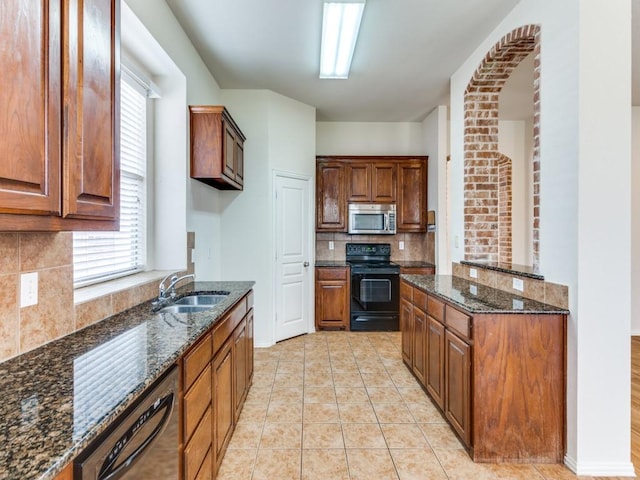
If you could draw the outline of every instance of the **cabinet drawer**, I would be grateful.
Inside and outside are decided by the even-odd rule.
[[[400,290],[401,298],[405,298],[411,302],[413,297],[412,295],[413,289],[411,285],[403,281],[402,281],[400,286]]]
[[[413,304],[420,309],[425,312],[427,311],[427,294],[424,292],[414,287],[413,292]]]
[[[470,338],[471,321],[471,317],[453,308],[446,304],[446,325],[458,333],[466,338]]]
[[[185,480],[191,480],[195,479],[212,445],[212,430],[211,407],[206,412],[193,435],[191,439],[187,444],[184,450],[184,476]]]
[[[217,352],[236,327],[244,317],[247,311],[247,305],[246,298],[245,296],[233,309],[215,328],[213,334],[213,351]]]
[[[429,295],[428,300],[427,309],[427,313],[432,317],[442,323],[444,323],[445,308],[445,304],[436,298]]]
[[[318,268],[316,271],[316,275],[318,280],[347,280],[348,276],[348,269],[343,267],[339,268]]]
[[[188,441],[193,433],[200,420],[211,404],[212,381],[211,376],[211,368],[209,365],[198,378],[193,385],[184,396],[184,419],[185,433],[184,438]]]
[[[184,358],[184,362],[183,366],[184,370],[184,386],[186,392],[198,377],[204,368],[209,364],[212,357],[212,353],[211,334],[209,333],[196,345],[191,350]]]

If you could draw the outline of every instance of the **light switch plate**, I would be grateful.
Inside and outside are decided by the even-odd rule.
[[[517,278],[513,278],[513,289],[516,290],[523,292],[524,288],[524,284],[522,279]]]
[[[334,250],[334,241],[330,241],[329,240],[328,245],[329,250]]]
[[[405,246],[405,242],[403,241],[399,241],[399,250],[404,250]]]
[[[469,270],[469,274],[470,278],[477,278],[477,269],[473,268],[470,268]]]
[[[21,274],[20,303],[20,307],[22,308],[38,304],[38,272],[32,272],[30,273]]]

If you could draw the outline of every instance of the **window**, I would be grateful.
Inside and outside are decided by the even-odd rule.
[[[147,119],[148,87],[141,82],[138,75],[131,74],[127,69],[123,68],[121,84],[120,160],[121,164],[120,195],[120,232],[74,232],[73,252],[74,272],[74,286],[79,287],[143,271],[146,264],[146,200],[147,178],[147,139],[148,123]]]

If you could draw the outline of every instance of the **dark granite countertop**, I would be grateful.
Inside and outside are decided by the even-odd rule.
[[[563,309],[519,296],[469,281],[459,277],[440,275],[414,275],[402,274],[401,278],[412,284],[453,304],[471,313],[505,313],[528,314],[569,314],[568,310]]]
[[[344,260],[340,261],[324,260],[317,260],[315,263],[315,267],[345,267],[350,266]]]
[[[194,292],[229,291],[228,298],[207,311],[193,314],[153,314],[149,301],[81,330],[0,364],[0,479],[20,480],[53,478],[170,366],[213,324],[235,303],[252,289],[254,282],[195,282],[178,289],[179,296]]]
[[[500,272],[540,280],[544,280],[544,276],[539,273],[538,269],[531,266],[526,266],[517,264],[500,262],[472,261],[463,260],[460,263],[467,266],[481,268]]]
[[[399,265],[404,268],[427,268],[431,267],[435,268],[437,266],[436,265],[430,262],[424,261],[411,261],[397,260],[393,260],[393,263],[395,263]]]

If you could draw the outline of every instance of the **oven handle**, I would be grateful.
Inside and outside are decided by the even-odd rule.
[[[125,432],[116,444],[125,439],[130,440],[140,428],[166,406],[165,412],[160,422],[151,433],[133,453],[123,462],[117,468],[113,469],[114,464],[118,458],[119,452],[110,459],[108,457],[103,464],[98,475],[97,480],[107,480],[119,478],[128,470],[145,451],[164,430],[172,413],[174,405],[174,393],[172,392],[156,402],[147,412],[151,411],[151,415],[140,422],[140,419]]]

